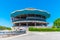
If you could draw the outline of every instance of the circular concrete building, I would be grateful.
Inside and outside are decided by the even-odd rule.
[[[12,12],[11,16],[13,24],[13,28],[15,29],[19,28],[18,29],[22,27],[27,27],[31,26],[36,27],[44,27],[42,26],[46,27],[48,23],[47,24],[46,19],[50,17],[50,14],[47,12],[42,10],[31,8],[25,8],[27,9],[19,10]]]

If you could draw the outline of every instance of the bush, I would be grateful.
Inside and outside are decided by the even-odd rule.
[[[52,28],[58,28],[56,26],[52,26]]]
[[[0,30],[11,30],[11,28],[10,27],[0,26]]]
[[[29,31],[46,31],[44,32],[49,31],[60,31],[60,28],[41,28],[29,27]]]

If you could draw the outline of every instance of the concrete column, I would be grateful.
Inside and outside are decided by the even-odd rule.
[[[26,27],[27,25],[26,29],[26,33],[28,33],[28,23],[26,23]]]
[[[42,26],[43,28],[43,23],[41,24]]]
[[[21,26],[20,22],[19,25],[20,26]]]
[[[27,28],[28,27],[28,23],[26,23]]]
[[[35,28],[36,26],[36,21],[35,23]]]

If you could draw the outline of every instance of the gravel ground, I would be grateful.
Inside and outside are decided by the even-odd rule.
[[[60,32],[29,32],[28,34],[23,36],[19,36],[12,38],[9,39],[9,38],[5,40],[60,40]]]

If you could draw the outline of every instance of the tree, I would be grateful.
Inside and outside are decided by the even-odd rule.
[[[0,30],[11,30],[11,28],[10,27],[0,26]]]
[[[55,26],[58,28],[60,28],[60,18],[59,18],[55,20],[53,24]]]

